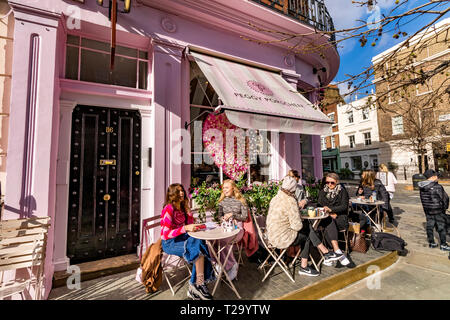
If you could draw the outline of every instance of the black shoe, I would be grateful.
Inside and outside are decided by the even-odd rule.
[[[329,262],[333,261],[338,260],[342,257],[343,254],[341,253],[337,253],[335,252],[331,251],[325,254],[324,255],[324,261],[328,263]]]
[[[450,251],[450,246],[449,246],[445,243],[446,244],[441,244],[440,249],[440,250],[445,251]]]
[[[202,300],[212,300],[213,298],[205,284],[199,285],[194,284],[190,284],[190,290],[195,294]]]
[[[395,220],[394,218],[391,219],[390,217],[389,222],[389,223],[394,224]]]
[[[305,268],[300,267],[300,270],[297,272],[301,275],[304,275],[313,277],[318,276],[320,275],[318,271],[314,269],[309,266],[308,266]]]
[[[439,246],[435,243],[429,243],[429,248],[436,248]]]
[[[343,263],[339,262],[341,261],[337,261],[335,268],[341,268],[345,267],[350,268],[355,268],[356,266],[356,264],[352,261],[346,265],[345,266],[341,264]]]

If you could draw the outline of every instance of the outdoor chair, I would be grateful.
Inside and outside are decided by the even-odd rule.
[[[259,238],[264,248],[267,250],[268,254],[267,258],[258,266],[258,269],[264,271],[264,276],[261,282],[264,282],[274,269],[278,265],[289,278],[292,282],[296,283],[293,277],[283,259],[284,256],[288,248],[284,249],[278,249],[270,244],[268,240],[264,229],[264,232],[261,227],[255,214],[252,212],[253,222],[256,227]],[[266,272],[265,268],[269,266],[268,262],[271,257],[274,261],[267,272]],[[281,250],[279,254],[277,250]]]
[[[36,217],[35,218],[19,219],[0,221],[0,272],[2,273],[0,289],[0,300],[18,294],[25,300],[24,292],[34,288],[34,295],[32,299],[40,300],[43,286],[45,254],[50,217]],[[16,279],[5,281],[4,271],[15,271],[23,268],[27,269],[29,276],[24,279]]]
[[[162,251],[161,264],[164,278],[166,281],[173,295],[176,293],[173,287],[175,287],[189,279],[191,275],[190,265],[182,258],[174,255],[170,255]],[[160,226],[160,216],[149,218],[143,220],[143,223],[141,237],[141,245],[140,249],[139,260],[142,258],[143,246],[146,250],[150,245],[149,240],[150,236],[150,232],[152,229]],[[185,267],[190,275],[186,277],[174,284],[170,281],[177,277],[177,271]]]

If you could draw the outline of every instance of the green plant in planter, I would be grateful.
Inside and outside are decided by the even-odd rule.
[[[258,214],[267,215],[271,199],[277,194],[280,186],[280,182],[268,182],[270,183],[257,184],[253,184],[247,187],[245,185],[241,190],[241,191],[246,199],[248,205],[250,209],[255,210]]]
[[[313,177],[306,179],[306,183],[304,187],[308,197],[308,200],[313,202],[317,202],[318,198],[318,194],[320,189],[320,180],[317,180]]]
[[[191,197],[195,202],[198,207],[198,217],[201,222],[206,222],[206,210],[213,210],[213,217],[216,221],[218,213],[218,201],[220,197],[221,193],[221,189],[219,185],[214,185],[210,187],[206,187],[206,182],[204,182],[198,187],[191,187],[192,192]]]

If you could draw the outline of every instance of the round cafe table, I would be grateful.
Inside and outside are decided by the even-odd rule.
[[[383,227],[380,221],[380,213],[379,215],[381,205],[385,204],[385,202],[380,200],[374,201],[373,202],[363,199],[361,199],[353,197],[354,198],[350,198],[351,203],[353,204],[357,204],[361,205],[360,208],[363,213],[368,217],[373,224],[376,229],[380,232],[383,232]],[[370,214],[376,210],[376,214],[375,221],[370,217]],[[365,206],[372,206],[372,208],[368,211],[365,210]]]
[[[225,246],[229,246],[228,252],[224,261],[225,265],[229,256],[232,252],[233,247],[236,242],[235,240],[240,231],[240,228],[235,229],[230,232],[225,232],[219,224],[216,228],[203,230],[194,232],[188,232],[189,236],[202,240],[206,242],[210,252],[213,256],[220,267],[220,272],[217,274],[215,267],[213,272],[216,272],[217,279],[212,293],[213,296],[221,280],[225,282],[235,293],[240,300],[241,297],[230,279],[227,272],[224,272],[225,268],[220,259],[220,253],[227,248]],[[231,238],[227,245],[222,247],[218,240],[226,239]],[[225,275],[226,281],[222,278],[223,273]],[[217,243],[217,246],[214,245]]]
[[[308,215],[300,215],[301,219],[304,220],[309,220],[311,227],[314,231],[316,231],[318,227],[321,220],[326,218],[329,217],[329,213],[325,213],[325,214],[317,216],[311,217]],[[310,253],[309,256],[315,268],[319,273],[320,271],[320,264],[324,261],[324,257],[321,251],[319,250],[318,250],[321,256],[321,258],[317,263],[314,259]],[[292,263],[291,264],[292,267],[301,251],[302,250],[299,250]]]

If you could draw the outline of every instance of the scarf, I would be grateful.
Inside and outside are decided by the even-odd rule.
[[[281,192],[282,191],[289,196],[294,198],[295,199],[296,199],[295,194],[295,193],[289,191],[283,188],[280,188]]]
[[[324,191],[326,194],[326,198],[330,200],[334,199],[339,193],[340,192],[342,187],[341,187],[340,183],[339,185],[338,183],[334,189],[330,189],[327,184],[326,186],[325,184]]]

